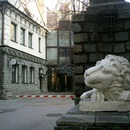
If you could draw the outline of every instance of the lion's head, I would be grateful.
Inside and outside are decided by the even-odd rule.
[[[123,57],[119,56],[112,55],[108,55],[102,60],[97,62],[95,66],[90,68],[86,70],[84,74],[85,82],[85,83],[88,87],[95,88],[100,92],[104,94],[105,100],[120,100],[119,97],[122,91],[126,90],[130,90],[130,64],[128,60]]]

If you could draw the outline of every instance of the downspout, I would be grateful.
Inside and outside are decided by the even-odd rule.
[[[2,30],[1,35],[1,46],[4,46],[4,23],[5,21],[4,16],[6,5],[5,7],[4,5],[0,7],[0,11],[2,15],[2,29],[1,32]],[[1,88],[0,86],[1,92],[0,94],[2,99],[3,95],[2,97],[4,90],[4,74],[5,76],[4,71],[4,51],[2,51],[2,60],[1,58],[2,62],[2,72],[1,73],[2,77],[0,78],[2,78],[1,83]]]
[[[0,11],[2,15],[2,35],[1,44],[3,47],[4,43],[4,21],[5,23],[4,15],[6,6],[2,6],[0,9]]]
[[[48,31],[46,29],[45,36],[45,42],[46,46],[45,44],[46,48],[45,46],[46,52],[46,62],[47,60],[47,43],[48,35]]]

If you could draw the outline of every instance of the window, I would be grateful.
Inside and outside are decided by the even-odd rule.
[[[31,48],[32,48],[32,33],[29,32],[28,37],[28,47]]]
[[[34,67],[30,67],[30,83],[34,83],[35,81],[35,77],[34,79],[35,73],[34,69],[35,71]]]
[[[13,65],[12,68],[12,82],[17,83],[19,82],[19,65]]]
[[[41,38],[38,39],[38,41],[39,51],[41,54]]]
[[[59,48],[59,56],[62,57],[69,57],[70,56],[70,52],[69,48]]]
[[[10,33],[11,31],[10,35],[11,33],[11,40],[16,42],[16,29],[17,25],[13,23],[11,23]]]
[[[27,83],[27,66],[23,65],[22,68],[22,81],[23,83]]]
[[[25,29],[21,28],[20,31],[20,41],[21,45],[25,45]]]

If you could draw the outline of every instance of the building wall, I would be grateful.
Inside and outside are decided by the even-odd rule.
[[[13,93],[14,95],[19,94],[33,94],[40,93],[40,91],[42,92],[47,92],[47,79],[42,79],[44,80],[44,84],[42,89],[40,90],[40,84],[39,69],[41,69],[41,67],[44,71],[44,74],[47,70],[47,67],[44,67],[46,66],[40,63],[37,63],[40,61],[35,61],[35,62],[24,58],[22,59],[17,55],[13,56],[9,54],[8,55],[9,51],[14,52],[16,53],[17,51],[12,49],[6,48],[6,51],[4,55],[3,54],[4,62],[4,81],[3,83],[4,91],[8,91]],[[16,83],[12,82],[12,68],[11,59],[16,59],[17,61],[17,65],[19,65],[19,73],[18,80],[20,80]],[[27,66],[27,82],[25,83],[22,82],[22,67],[23,65]],[[29,68],[31,67],[34,67],[35,70],[34,75],[34,83],[30,83],[30,72]],[[24,56],[28,54],[22,53],[20,53]],[[35,60],[37,60],[36,56],[31,58],[35,58]]]
[[[2,26],[0,28],[0,60],[1,58],[0,67],[0,93],[2,94],[7,92],[11,92],[14,95],[21,94],[34,94],[42,92],[47,92],[47,78],[45,78],[46,70],[47,72],[46,61],[46,39],[45,37],[47,30],[43,28],[40,24],[37,23],[26,15],[7,2],[7,3],[2,5],[1,7],[0,18],[0,22]],[[11,26],[11,22],[13,22],[16,26],[16,41],[12,41],[11,38],[11,32],[10,30]],[[25,45],[20,44],[20,29],[21,27],[25,29]],[[17,75],[18,81],[16,82],[13,81],[13,76],[12,75],[14,71],[13,66],[15,65],[19,66],[18,67],[18,73]],[[25,82],[22,81],[23,73],[22,69],[23,65],[27,67],[27,81]],[[32,48],[28,48],[28,34],[30,31],[33,35],[32,36]],[[34,82],[30,82],[31,74],[30,75],[31,71],[29,67],[34,68]],[[38,41],[39,37],[41,40],[41,52],[39,52],[39,46]],[[43,70],[42,72],[39,70]]]
[[[5,35],[3,36],[5,37],[4,42],[5,40],[4,45],[6,45],[12,47],[16,49],[21,50],[25,52],[41,58],[44,59],[46,58],[46,54],[45,51],[46,47],[45,38],[45,30],[44,30],[33,23],[33,21],[30,21],[19,15],[18,16],[18,12],[16,13],[12,12],[12,10],[8,8],[7,11],[6,16],[5,14],[5,19],[4,24],[5,22],[4,31]],[[15,23],[17,26],[17,35],[16,42],[11,41],[10,38],[10,30],[11,22]],[[25,34],[26,32],[25,39],[25,46],[24,46],[20,44],[20,30],[21,26],[24,30],[25,28]],[[31,32],[33,35],[33,39],[32,48],[31,50],[28,46],[28,32]],[[41,53],[38,52],[38,38],[41,38]]]
[[[74,34],[74,51],[73,60],[75,65],[74,70],[75,75],[74,77],[75,87],[83,89],[84,91],[90,89],[86,86],[85,86],[83,73],[84,74],[85,70],[95,65],[96,62],[104,58],[107,54],[112,54],[120,56],[124,56],[126,58],[130,61],[130,16],[129,18],[130,10],[130,4],[126,2],[110,1],[112,3],[109,3],[109,0],[104,4],[99,4],[101,1],[97,4],[89,6],[86,12],[81,12],[83,13],[73,15],[72,22],[73,20],[72,26]],[[110,19],[106,19],[110,20],[116,21],[110,25],[112,26],[107,26],[108,24],[106,20],[105,24],[104,22],[100,20],[99,16],[100,16],[104,19],[108,14]],[[116,17],[117,14],[117,19]]]

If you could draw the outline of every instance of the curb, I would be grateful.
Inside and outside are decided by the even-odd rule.
[[[72,98],[72,99],[76,96],[74,95],[16,95],[16,98]]]

